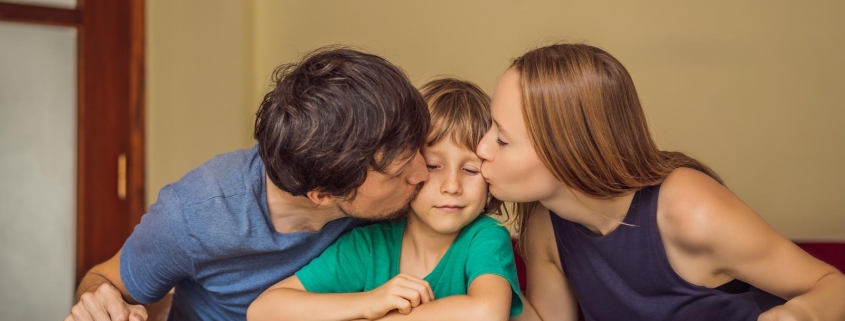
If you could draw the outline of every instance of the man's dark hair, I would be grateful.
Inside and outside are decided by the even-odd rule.
[[[356,189],[365,182],[369,169],[384,173],[388,166],[396,160],[411,159],[424,144],[429,124],[429,114],[425,101],[401,69],[381,57],[341,47],[323,47],[305,56],[301,62],[279,66],[273,73],[274,89],[266,94],[256,114],[254,137],[258,143],[258,149],[270,180],[281,189],[295,196],[301,196],[312,190],[329,193],[334,196],[354,198]]]

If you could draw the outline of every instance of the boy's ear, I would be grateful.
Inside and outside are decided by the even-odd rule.
[[[317,206],[331,206],[336,202],[337,198],[328,193],[319,191],[308,191],[305,196],[313,203]]]

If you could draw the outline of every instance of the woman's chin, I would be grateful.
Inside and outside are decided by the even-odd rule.
[[[504,191],[499,190],[496,185],[490,184],[488,188],[489,193],[494,197],[499,200],[507,202],[512,202],[514,201],[511,194],[510,196],[509,194]]]

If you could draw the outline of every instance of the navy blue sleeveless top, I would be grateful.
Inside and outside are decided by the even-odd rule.
[[[735,280],[722,287],[714,289],[694,285],[681,278],[670,265],[657,227],[656,216],[657,202],[660,185],[643,188],[636,192],[624,222],[635,226],[620,225],[616,230],[605,236],[596,235],[581,225],[562,219],[554,213],[550,214],[562,267],[568,281],[578,300],[585,320],[611,321],[616,320],[682,320],[686,321],[705,320],[756,320],[760,313],[784,300]]]

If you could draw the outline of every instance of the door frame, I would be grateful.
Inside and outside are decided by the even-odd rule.
[[[76,280],[77,284],[89,269],[113,256],[122,246],[145,211],[145,168],[144,137],[145,29],[144,0],[78,0],[76,9],[67,9],[8,3],[0,1],[0,21],[74,27],[77,31],[77,245]]]

